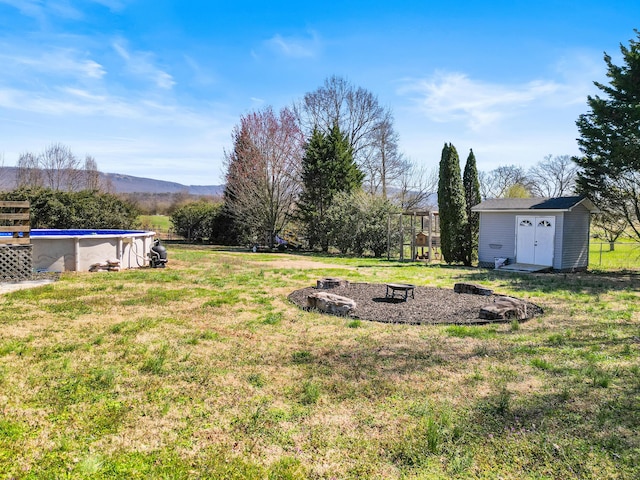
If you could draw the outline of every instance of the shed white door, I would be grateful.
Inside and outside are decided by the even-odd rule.
[[[516,240],[516,262],[521,263],[549,266],[552,266],[554,254],[555,217],[516,216],[517,225]]]

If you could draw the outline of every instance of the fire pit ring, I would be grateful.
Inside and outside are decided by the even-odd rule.
[[[411,298],[415,298],[414,293],[415,285],[411,284],[402,284],[390,283],[386,285],[386,293],[385,297],[391,299],[395,298],[396,292],[400,292],[401,297],[404,292],[404,301],[407,301],[408,296],[410,293]]]

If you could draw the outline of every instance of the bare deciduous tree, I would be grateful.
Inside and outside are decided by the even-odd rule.
[[[593,228],[597,237],[609,243],[609,250],[612,251],[615,249],[615,242],[622,236],[628,225],[627,218],[614,210],[603,210],[593,218]]]
[[[483,199],[492,198],[504,198],[510,195],[510,192],[531,192],[530,183],[522,167],[512,165],[510,166],[501,166],[489,172],[480,172],[478,176],[479,178],[481,195]]]
[[[529,180],[531,192],[536,196],[545,197],[556,197],[572,195],[575,193],[575,188],[577,175],[579,168],[573,161],[569,155],[553,156],[549,153],[544,160],[528,170],[527,176]]]
[[[393,203],[397,205],[404,211],[436,208],[437,204],[438,170],[437,168],[428,169],[407,161],[406,167],[399,178],[397,192],[393,194],[391,199]]]
[[[69,148],[59,143],[50,145],[39,158],[39,165],[43,172],[44,186],[56,190],[67,190],[69,191],[78,190],[82,182],[82,175],[80,169],[80,162]]]
[[[42,187],[44,183],[43,180],[42,170],[40,169],[38,157],[29,152],[27,152],[20,155],[17,163],[15,181],[17,188],[32,187]]]
[[[4,163],[4,154],[0,153],[0,189],[3,190],[8,189],[12,187],[10,179],[10,175],[7,174],[7,168]]]
[[[287,108],[283,109],[277,117],[270,107],[242,117],[239,125],[235,127],[233,134],[234,146],[231,152],[225,153],[226,175],[226,198],[229,210],[238,223],[258,239],[264,239],[271,247],[275,236],[290,221],[295,205],[295,200],[300,189],[300,168],[303,151],[304,138],[293,113]]]
[[[108,191],[107,185],[103,185],[96,160],[92,156],[86,155],[84,166],[71,151],[68,147],[58,143],[50,146],[37,156],[30,152],[22,153],[17,161],[15,180],[16,188],[29,187],[43,187],[55,190],[77,191],[84,189],[99,191]]]
[[[393,126],[393,116],[390,110],[383,108],[379,103],[377,97],[364,88],[355,86],[342,77],[332,76],[325,80],[324,84],[315,91],[305,94],[304,98],[293,107],[300,124],[309,137],[315,128],[326,135],[335,124],[347,137],[356,163],[366,176],[363,185],[366,191],[387,198],[391,197],[389,192],[401,190],[408,180],[408,175],[415,171],[412,164],[405,159],[399,148],[399,137]],[[421,179],[409,182],[419,184]]]
[[[305,94],[303,99],[293,107],[300,124],[309,136],[316,127],[322,134],[328,134],[333,125],[337,123],[341,132],[347,135],[353,152],[354,158],[358,164],[362,164],[363,156],[372,143],[374,136],[374,132],[385,118],[386,112],[379,104],[377,98],[372,93],[361,87],[355,87],[345,79],[334,75],[326,79],[323,85],[313,92]]]
[[[371,141],[368,148],[363,151],[361,167],[366,176],[364,184],[366,190],[372,194],[381,194],[384,199],[389,198],[389,192],[392,187],[399,188],[406,175],[412,166],[404,157],[399,148],[399,136],[393,127],[393,117],[388,110],[384,117],[371,132]]]
[[[84,169],[84,187],[88,190],[100,191],[102,186],[100,178],[100,174],[96,160],[91,156],[87,155],[85,158]]]

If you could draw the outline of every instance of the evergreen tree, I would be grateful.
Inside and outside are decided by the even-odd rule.
[[[306,146],[302,164],[302,192],[298,203],[300,219],[305,226],[310,248],[320,245],[324,251],[328,250],[329,244],[327,217],[327,212],[335,195],[340,192],[349,193],[362,187],[363,175],[354,162],[352,151],[348,139],[340,130],[336,122],[326,135],[316,128]]]
[[[467,224],[467,219],[465,195],[462,181],[458,153],[452,144],[445,144],[442,153],[439,169],[438,199],[441,235],[441,248],[444,260],[448,263],[463,263],[465,259],[465,243]]]
[[[575,163],[582,168],[578,174],[577,189],[579,193],[588,195],[601,209],[625,218],[636,239],[640,240],[640,33],[636,30],[637,39],[630,41],[629,47],[620,46],[624,66],[614,65],[610,56],[605,53],[604,60],[607,66],[608,85],[593,82],[605,95],[603,99],[599,96],[589,96],[587,102],[591,111],[580,116],[576,123],[581,136],[577,141],[583,156],[574,158]]]
[[[320,220],[324,219],[329,201],[328,195],[330,178],[325,172],[326,166],[323,161],[324,157],[326,138],[319,130],[315,129],[305,147],[305,152],[302,162],[302,191],[298,202],[299,220],[304,224],[309,247],[312,249],[321,242],[323,228],[320,224]]]
[[[463,183],[466,206],[467,222],[464,265],[471,266],[473,262],[477,260],[478,252],[479,220],[479,213],[471,211],[472,207],[480,203],[481,199],[480,192],[480,187],[475,156],[471,149],[465,165],[463,176]]]

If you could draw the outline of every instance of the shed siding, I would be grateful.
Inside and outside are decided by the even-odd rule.
[[[590,213],[584,206],[580,205],[571,211],[564,214],[564,227],[562,231],[562,261],[560,266],[554,267],[560,270],[585,269],[588,267],[589,259],[589,241]]]
[[[555,217],[555,223],[554,246],[554,259],[552,265],[553,269],[559,269],[562,262],[563,240],[562,233],[565,226],[564,215],[562,213],[549,215]]]
[[[480,219],[479,243],[478,252],[479,266],[489,267],[493,266],[495,257],[507,257],[511,263],[515,261],[515,216],[513,213],[491,212],[480,212]]]

